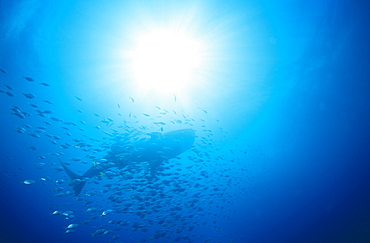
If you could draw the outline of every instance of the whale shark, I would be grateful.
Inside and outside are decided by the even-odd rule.
[[[80,175],[74,172],[70,169],[57,157],[66,173],[71,180],[70,186],[71,185],[76,196],[79,195],[88,180],[93,177],[100,175],[109,169],[115,167],[120,168],[124,168],[132,164],[143,162],[148,162],[150,169],[150,174],[151,178],[155,178],[158,167],[164,162],[177,156],[188,150],[193,146],[195,138],[195,131],[192,129],[182,129],[164,133],[162,132],[157,132],[147,133],[148,136],[132,143],[128,143],[127,141],[118,141],[111,145],[110,151],[98,162],[94,162],[94,166],[87,170],[84,174]]]

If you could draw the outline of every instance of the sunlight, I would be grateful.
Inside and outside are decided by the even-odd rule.
[[[147,89],[154,90],[161,93],[174,93],[184,88],[192,83],[196,78],[196,73],[202,64],[201,51],[201,43],[193,38],[191,38],[181,31],[175,31],[167,29],[155,29],[150,32],[142,35],[138,37],[135,48],[132,53],[132,69],[135,81],[138,86]]]

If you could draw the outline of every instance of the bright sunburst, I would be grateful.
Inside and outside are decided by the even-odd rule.
[[[196,73],[202,64],[202,46],[200,41],[192,38],[182,31],[176,31],[168,29],[155,29],[138,37],[135,47],[131,54],[132,62],[132,70],[135,82],[141,87],[163,93],[174,93],[192,84],[196,79]]]

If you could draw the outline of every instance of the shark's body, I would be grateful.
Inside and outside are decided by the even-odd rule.
[[[103,172],[113,167],[123,168],[130,164],[140,162],[148,162],[150,166],[151,174],[154,177],[158,166],[159,166],[164,162],[179,155],[192,147],[195,139],[195,131],[192,129],[182,129],[164,133],[157,132],[148,134],[151,138],[139,140],[138,142],[132,144],[128,144],[124,142],[118,142],[112,145],[110,152],[103,158],[105,162],[97,164],[86,171],[83,175],[79,175],[73,172],[60,160],[62,166],[72,181],[72,184],[75,195],[79,194],[85,185],[87,180],[95,176],[99,175]]]

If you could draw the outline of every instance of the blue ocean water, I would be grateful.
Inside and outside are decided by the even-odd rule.
[[[130,1],[44,1],[36,0],[0,1],[0,123],[1,127],[0,182],[0,242],[230,242],[370,242],[370,209],[370,143],[369,22],[368,17],[369,7],[366,1]],[[138,36],[159,27],[188,33],[203,44],[201,49],[202,65],[197,66],[192,80],[178,89],[162,93],[170,84],[156,83],[141,85],[133,78],[130,57]],[[118,139],[124,137],[129,146],[153,132],[163,133],[188,128],[195,129],[196,137],[191,149],[162,163],[155,180],[148,179],[149,164],[132,162],[132,168],[114,168],[88,180],[80,195],[74,196],[70,179],[61,166],[58,157],[74,172],[81,174],[101,162]]]

